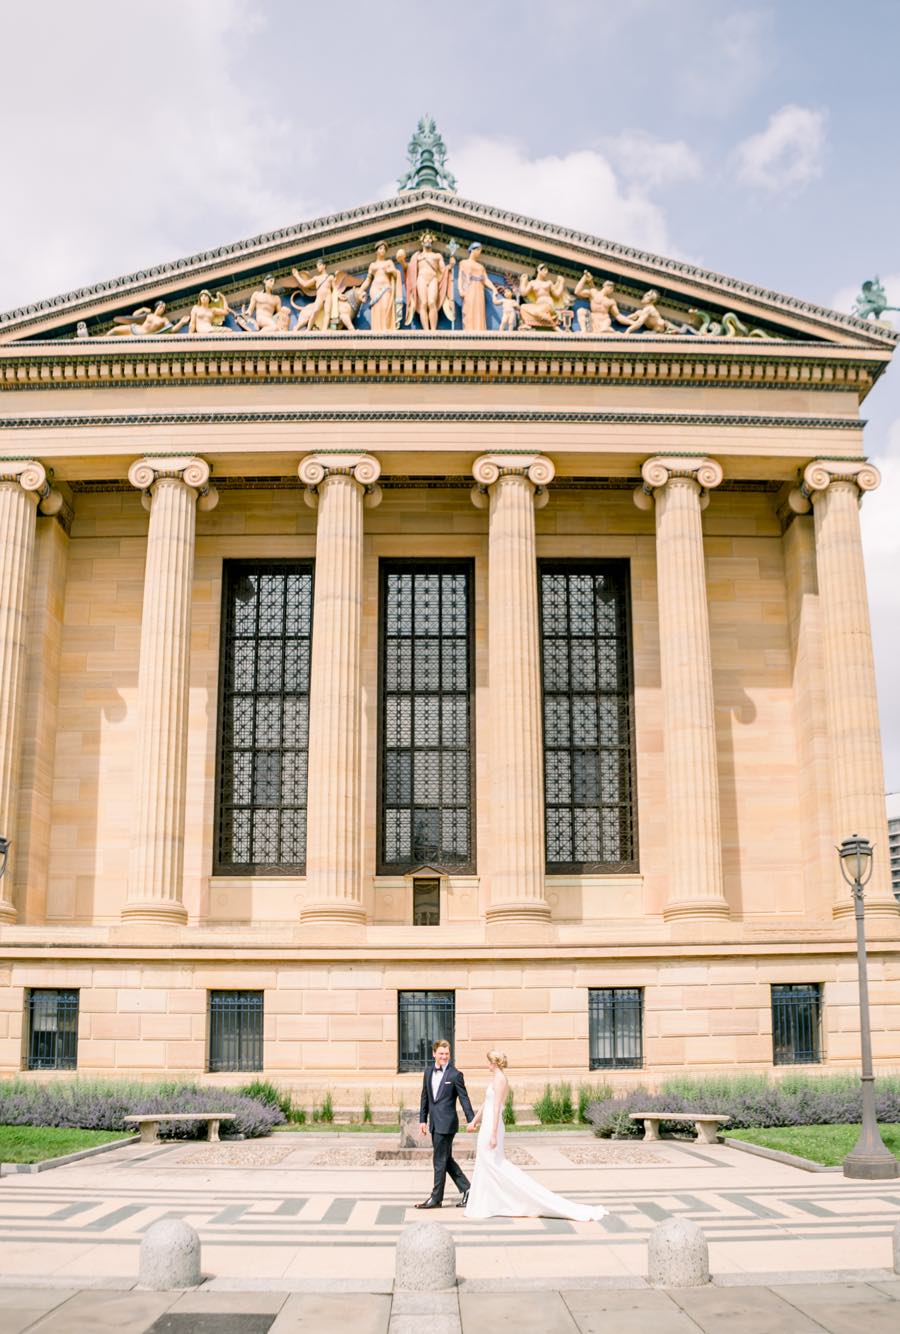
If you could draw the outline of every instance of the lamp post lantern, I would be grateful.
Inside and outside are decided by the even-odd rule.
[[[9,851],[11,844],[11,840],[4,836],[0,836],[0,879],[2,879],[5,873]]]
[[[900,1163],[882,1141],[876,1119],[870,1028],[864,917],[863,888],[872,873],[873,847],[865,838],[854,835],[843,841],[838,851],[842,874],[852,891],[856,924],[861,1044],[862,1119],[860,1135],[854,1148],[843,1161],[843,1172],[846,1177],[866,1179],[886,1179],[900,1176]]]

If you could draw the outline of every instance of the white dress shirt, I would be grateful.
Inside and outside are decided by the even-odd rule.
[[[432,1094],[434,1099],[436,1099],[441,1082],[443,1078],[444,1069],[436,1066],[432,1074]]]

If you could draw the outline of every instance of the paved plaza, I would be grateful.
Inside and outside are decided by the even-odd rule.
[[[395,1245],[402,1228],[423,1218],[412,1206],[429,1192],[431,1163],[379,1161],[376,1150],[395,1145],[396,1136],[286,1134],[255,1142],[132,1145],[43,1173],[10,1175],[0,1183],[0,1334],[34,1329],[63,1334],[114,1327],[120,1333],[188,1334],[298,1330],[411,1331],[422,1319],[415,1294],[392,1294]],[[426,1216],[449,1228],[456,1245],[460,1294],[428,1294],[431,1331],[482,1329],[504,1311],[521,1331],[668,1330],[867,1330],[900,1330],[900,1280],[893,1275],[891,1233],[900,1217],[900,1191],[894,1183],[849,1182],[839,1173],[811,1173],[719,1145],[608,1143],[582,1133],[516,1135],[510,1153],[549,1187],[582,1202],[603,1202],[612,1212],[598,1224],[548,1219],[467,1221],[450,1190],[443,1211]],[[195,1292],[158,1294],[135,1292],[140,1238],[160,1218],[184,1218],[202,1239],[203,1288]],[[694,1219],[708,1236],[713,1287],[665,1294],[646,1287],[647,1240],[655,1224],[674,1215]]]

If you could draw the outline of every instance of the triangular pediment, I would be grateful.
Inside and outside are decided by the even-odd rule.
[[[425,228],[433,230],[436,247],[445,254],[455,246],[460,260],[473,240],[483,244],[481,259],[495,283],[517,284],[520,273],[533,273],[540,262],[566,281],[567,328],[591,327],[579,313],[587,304],[573,292],[585,268],[597,282],[612,280],[623,313],[636,309],[648,288],[659,292],[658,309],[677,336],[703,336],[815,342],[875,350],[892,350],[900,336],[888,328],[686,264],[436,191],[419,189],[390,199],[286,228],[0,314],[0,343],[87,337],[107,341],[117,323],[131,337],[146,337],[134,312],[166,302],[165,318],[173,323],[188,319],[203,289],[221,295],[234,312],[246,312],[252,293],[260,288],[265,274],[272,273],[284,304],[292,303],[291,327],[308,298],[298,286],[293,270],[312,276],[316,259],[323,258],[329,270],[347,275],[351,285],[363,278],[381,240],[392,257],[401,249],[412,255]],[[437,333],[460,329],[459,310],[450,299]],[[229,315],[222,322],[236,335],[256,332],[252,317],[242,330]],[[369,319],[364,306],[352,315],[355,326],[364,332]],[[488,304],[488,333],[499,323],[500,309]],[[417,332],[418,319],[408,328],[401,322],[399,337]]]

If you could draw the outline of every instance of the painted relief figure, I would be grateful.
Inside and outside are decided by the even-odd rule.
[[[362,301],[369,300],[371,328],[373,332],[395,331],[397,327],[397,314],[398,292],[401,282],[401,273],[394,261],[387,257],[387,246],[382,241],[377,247],[375,260],[370,264],[366,278],[359,289],[359,295]]]
[[[255,321],[257,331],[262,332],[274,331],[276,324],[276,316],[282,305],[281,298],[275,291],[275,277],[270,274],[263,279],[263,287],[252,294],[249,304],[243,313],[247,319]]]
[[[515,332],[518,324],[519,304],[518,298],[510,288],[501,288],[499,292],[495,291],[493,295],[493,301],[501,306],[502,314],[498,332]]]
[[[166,303],[160,299],[153,307],[142,307],[136,310],[132,316],[114,316],[114,326],[107,333],[112,336],[144,336],[162,333],[178,333],[189,321],[189,316],[185,316],[173,324],[166,316]]]
[[[459,264],[459,289],[462,300],[462,326],[464,331],[482,331],[487,329],[485,289],[489,290],[494,301],[497,296],[497,290],[481,261],[482,244],[474,241],[469,247],[468,257]]]
[[[615,297],[615,284],[610,280],[605,280],[598,289],[590,272],[586,269],[574,289],[575,298],[587,298],[590,308],[590,329],[581,328],[583,332],[591,332],[595,335],[601,335],[617,333],[612,324],[613,319],[624,323],[623,318],[618,309]]]
[[[316,260],[315,274],[293,269],[292,274],[301,292],[312,299],[309,303],[301,307],[291,300],[299,313],[294,328],[294,332],[304,329],[311,330],[314,326],[321,331],[327,329],[329,324],[331,301],[334,285],[334,277],[329,273],[324,259],[320,258]]]
[[[526,274],[522,274],[519,286],[519,294],[522,300],[519,313],[522,327],[532,329],[557,329],[560,322],[560,311],[566,304],[566,292],[564,279],[561,275],[554,279],[550,278],[549,267],[545,264],[540,264],[533,279]]]
[[[192,307],[188,330],[189,334],[203,336],[213,334],[233,334],[234,330],[224,326],[224,321],[229,314],[236,315],[220,292],[213,298],[209,290],[205,289],[200,292],[197,304]]]
[[[421,247],[410,259],[407,274],[407,298],[406,325],[410,325],[414,316],[418,314],[423,330],[433,331],[437,329],[439,313],[442,309],[446,317],[452,321],[454,316],[452,282],[454,262],[452,256],[448,265],[443,256],[433,248],[435,238],[427,231],[421,238]]]
[[[659,312],[655,303],[660,300],[658,291],[650,289],[643,296],[640,307],[629,315],[624,316],[622,322],[628,326],[624,332],[629,335],[635,333],[644,328],[653,333],[670,333],[678,331],[675,326],[665,319]]]

